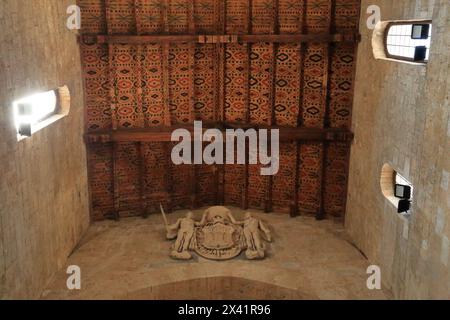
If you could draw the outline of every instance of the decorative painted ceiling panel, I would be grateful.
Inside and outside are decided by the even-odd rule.
[[[83,21],[81,47],[84,70],[86,97],[86,132],[93,219],[98,220],[111,217],[145,215],[157,211],[160,202],[169,210],[220,204],[296,213],[341,216],[345,213],[348,157],[352,135],[350,131],[356,46],[357,47],[360,0],[79,0]],[[280,172],[274,177],[260,176],[258,165],[218,165],[174,166],[170,160],[172,144],[167,136],[171,128],[192,126],[194,120],[202,120],[211,127],[280,128],[284,138],[280,150]]]

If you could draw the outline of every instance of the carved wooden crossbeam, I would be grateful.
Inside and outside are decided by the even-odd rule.
[[[133,44],[137,45],[141,44],[162,43],[212,43],[216,44],[237,43],[257,43],[261,42],[270,43],[305,43],[309,42],[318,43],[348,42],[352,43],[359,42],[361,38],[359,33],[337,33],[335,34],[321,33],[315,34],[272,34],[256,35],[252,34],[234,35],[193,35],[176,34],[170,35],[94,35],[86,34],[82,35],[82,41],[86,44]]]
[[[199,36],[198,37],[198,43],[205,43],[212,44],[223,43],[221,44],[230,43],[237,43],[239,40],[237,35],[201,35]]]
[[[254,126],[245,124],[229,123],[219,123],[215,124],[209,123],[203,123],[203,129],[214,128],[221,130],[224,134],[226,129],[253,129],[257,130],[264,129],[271,130],[276,129],[280,130],[280,140],[284,142],[293,141],[351,142],[355,135],[350,131],[346,129],[339,129],[301,128],[274,126]],[[170,142],[173,131],[177,129],[187,129],[193,136],[194,130],[193,125],[181,125],[177,126],[168,126],[140,129],[123,129],[86,133],[85,140],[87,144],[98,143],[123,142]]]

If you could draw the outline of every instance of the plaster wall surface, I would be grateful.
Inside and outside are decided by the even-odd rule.
[[[83,96],[80,60],[76,34],[66,28],[67,8],[74,1],[66,0],[1,0],[0,5],[0,200],[0,299],[24,298],[36,298],[55,272],[63,266],[71,252],[89,225],[86,161],[85,148],[83,142]],[[18,142],[13,120],[12,105],[13,101],[35,92],[55,89],[64,85],[68,86],[71,93],[71,110],[68,116],[36,133],[31,138]]]
[[[362,41],[359,47],[353,119],[353,127],[356,137],[352,148],[346,228],[356,245],[367,255],[371,262],[381,266],[383,283],[387,289],[391,289],[395,298],[405,299],[450,299],[450,263],[449,259],[450,213],[449,175],[450,169],[450,133],[449,110],[450,78],[450,2],[446,0],[382,0],[363,0],[361,25]],[[377,5],[381,8],[382,20],[433,19],[433,31],[430,62],[424,66],[374,59],[371,45],[372,31],[366,27],[366,10],[371,5]],[[411,216],[407,218],[398,214],[393,204],[382,195],[380,184],[381,169],[386,162],[415,185],[415,194]]]

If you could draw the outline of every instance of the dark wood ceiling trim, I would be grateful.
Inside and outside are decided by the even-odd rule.
[[[113,142],[112,151],[112,168],[111,173],[112,171],[113,189],[113,196],[114,210],[112,214],[115,220],[119,220],[120,218],[120,191],[119,187],[118,170],[118,150],[119,146],[117,142]]]
[[[197,48],[196,42],[189,42],[189,64],[190,72],[189,89],[189,93],[190,123],[192,123],[196,120],[195,101],[196,98],[195,93],[195,56]],[[190,196],[189,194],[190,207],[193,211],[197,206],[197,166],[193,165],[189,168],[189,184]],[[195,1],[191,1],[189,4],[188,19],[188,26],[189,34],[194,35],[196,34],[195,13]],[[170,153],[169,156],[170,159]]]
[[[131,142],[170,142],[171,138],[172,132],[177,129],[183,128],[190,131],[193,136],[194,130],[193,125],[187,126],[178,126],[140,129],[124,129],[87,133],[85,137],[87,143]],[[325,141],[336,142],[351,142],[355,135],[350,131],[346,129],[335,129],[303,128],[272,126],[258,126],[229,124],[225,124],[224,128],[234,129],[242,129],[269,130],[280,129],[280,141],[284,142],[291,141],[316,141],[321,142]],[[214,128],[214,126],[206,126],[203,128]],[[217,128],[223,128],[219,123]],[[225,129],[220,130],[225,134]]]
[[[337,33],[333,34],[325,33],[319,33],[315,34],[265,34],[257,35],[253,34],[235,35],[200,35],[186,34],[146,35],[92,35],[86,34],[81,36],[84,43],[89,44],[97,43],[102,44],[136,44],[171,43],[189,43],[187,42],[203,43],[208,42],[208,36],[211,43],[228,43],[231,41],[242,43],[302,43],[325,43],[344,42],[355,43],[360,41],[360,35],[356,33]]]
[[[329,127],[329,123],[330,109],[329,111],[330,101],[331,73],[332,63],[333,45],[329,45],[325,50],[326,55],[325,58],[325,70],[326,72],[323,78],[323,90],[322,97],[324,101],[323,104],[325,108],[323,127]],[[327,155],[329,148],[329,141],[323,141],[322,146],[321,176],[320,187],[320,202],[319,210],[316,216],[316,219],[321,220],[326,217],[325,201],[327,166]],[[329,0],[328,5],[329,6],[328,11],[329,13],[327,17],[328,28],[331,33],[333,28],[332,24],[336,5],[336,0]]]
[[[109,92],[111,119],[111,125],[113,130],[118,129],[117,104],[117,94],[116,71],[114,58],[115,54],[115,47],[112,45],[108,45],[109,77]],[[112,176],[113,202],[114,209],[111,216],[116,220],[120,220],[120,196],[118,172],[118,149],[119,147],[117,142],[113,142],[111,156],[112,168],[111,172]],[[112,27],[109,22],[110,21],[110,15],[111,5],[110,0],[105,0],[105,15],[107,19],[107,32],[110,36],[113,32]]]
[[[249,124],[251,120],[250,114],[251,106],[251,85],[252,63],[251,61],[252,45],[251,43],[246,43],[247,56],[246,63],[246,77],[247,81],[246,92],[246,100],[245,123]],[[249,155],[250,154],[246,153],[246,163],[244,167],[244,172],[243,191],[242,208],[246,211],[249,207]],[[252,21],[253,15],[253,0],[247,0],[247,32],[252,35],[253,29],[253,25]],[[248,140],[246,143],[246,148],[248,151],[249,145]]]
[[[269,38],[276,40],[277,39],[281,41],[267,41],[272,43],[272,60],[271,73],[272,77],[271,80],[270,107],[271,111],[270,122],[270,126],[276,126],[276,115],[275,111],[276,97],[277,64],[277,59],[280,43],[283,42],[279,36],[280,31],[279,18],[279,0],[274,0],[272,4],[272,35],[269,35]],[[266,185],[267,185],[265,204],[265,212],[273,212],[273,187],[274,183],[273,176],[269,175],[266,179],[267,179]],[[271,150],[270,139],[268,148]]]
[[[291,218],[300,215],[299,200],[299,191],[301,187],[301,158],[300,154],[302,146],[301,140],[296,140],[296,153],[295,162],[296,160],[295,168],[294,195],[293,200],[290,207],[290,212]],[[304,94],[304,81],[305,63],[304,59],[307,45],[305,43],[301,43],[299,47],[299,55],[300,59],[299,64],[300,68],[299,81],[299,106],[297,122],[297,127],[301,127],[303,126],[302,122]],[[300,33],[305,33],[306,27],[307,0],[301,0],[301,15],[299,21],[298,28]]]
[[[147,174],[146,169],[144,153],[144,143],[142,142],[138,142],[137,145],[138,159],[139,181],[139,189],[140,205],[141,213],[142,217],[146,218],[148,215],[146,204],[147,203],[144,180]]]
[[[162,58],[163,72],[164,103],[165,110],[164,123],[167,127],[172,125],[172,121],[170,109],[171,98],[170,81],[170,63],[169,59],[170,55],[170,43],[166,42],[167,43],[162,43],[163,54]],[[173,202],[172,198],[173,192],[173,164],[171,160],[171,142],[165,142],[163,146],[165,157],[167,161],[166,172],[166,189],[167,195],[166,199],[169,213],[173,211]],[[164,32],[168,34],[170,33],[169,13],[170,7],[170,0],[164,0],[163,16],[164,24]]]
[[[226,88],[225,79],[227,70],[226,63],[226,50],[227,48],[225,43],[218,43],[215,50],[216,60],[218,64],[214,64],[215,74],[216,74],[214,86],[215,87],[214,94],[215,103],[216,107],[214,112],[216,116],[214,120],[222,122],[226,119],[225,111],[226,97]],[[215,3],[216,10],[215,11],[217,24],[216,31],[217,34],[225,34],[227,29],[227,16],[228,0],[216,0]],[[216,165],[215,178],[217,187],[216,192],[216,203],[223,205],[225,201],[225,165]],[[216,115],[218,111],[220,115]]]
[[[145,184],[146,169],[144,153],[144,143],[139,141],[136,145],[137,150],[138,168],[139,175],[138,179],[139,184],[139,188],[140,208],[142,217],[146,218],[148,214],[146,205],[147,201],[146,199]],[[137,105],[139,108],[139,115],[142,128],[147,126],[145,119],[145,116],[143,108],[143,103],[142,76],[142,70],[143,66],[142,64],[143,50],[142,45],[138,45],[136,49],[136,54],[138,58],[135,66],[134,71],[136,75],[136,97]],[[140,6],[140,0],[134,0],[134,12],[136,28],[136,32],[139,36],[141,33],[141,25],[140,16],[138,11]]]
[[[164,144],[164,150],[165,158],[167,162],[166,169],[166,193],[167,191],[166,197],[168,212],[170,213],[173,211],[174,203],[172,198],[174,186],[173,181],[173,171],[174,165],[171,159],[171,151],[172,153],[171,146],[171,142],[167,142],[165,143]]]

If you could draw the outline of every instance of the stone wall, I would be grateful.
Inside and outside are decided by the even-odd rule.
[[[450,4],[448,0],[363,0],[361,26],[362,42],[359,48],[354,108],[353,128],[356,138],[352,150],[346,227],[356,244],[373,263],[380,265],[384,284],[398,298],[416,299],[423,298],[450,298],[449,252],[450,224],[450,196],[449,192],[450,150],[449,96],[450,90]],[[373,59],[371,43],[372,31],[366,27],[367,7],[373,4],[380,5],[383,20],[410,19],[433,19],[433,35],[430,61],[427,66],[421,66]],[[382,194],[380,184],[381,169],[386,162],[415,185],[415,194],[411,218],[405,218],[396,213],[396,208]]]
[[[0,211],[0,298],[36,298],[55,272],[61,268],[89,225],[87,182],[85,147],[83,141],[83,93],[79,51],[75,34],[65,27],[66,8],[75,1],[65,0],[1,0],[0,5]],[[47,91],[67,84],[71,94],[71,110],[68,116],[40,131],[28,139],[18,142],[12,116],[12,101],[36,91]]]

